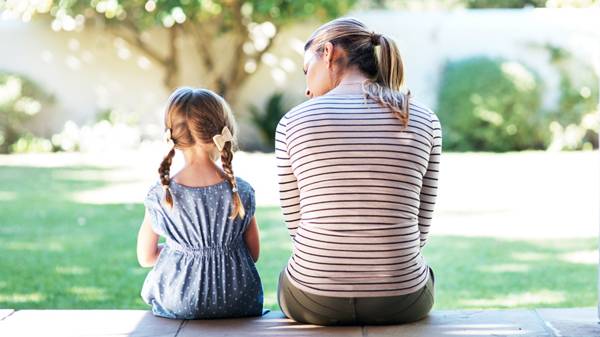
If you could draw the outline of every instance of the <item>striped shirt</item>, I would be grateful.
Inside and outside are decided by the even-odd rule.
[[[422,288],[429,278],[428,267],[420,251],[427,241],[437,192],[438,173],[441,151],[441,126],[435,113],[421,105],[411,102],[409,112],[409,123],[406,129],[390,109],[363,95],[326,95],[311,99],[290,110],[279,122],[276,132],[276,153],[279,179],[280,199],[286,224],[293,241],[293,252],[286,269],[289,280],[298,288],[312,294],[335,297],[376,297],[409,294]]]

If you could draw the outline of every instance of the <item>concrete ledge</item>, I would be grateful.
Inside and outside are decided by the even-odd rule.
[[[584,336],[600,336],[600,326],[596,309],[578,308],[572,309],[538,309],[535,311],[539,314],[547,328],[557,337]]]
[[[15,311],[11,309],[0,309],[0,320],[2,320],[10,315]]]
[[[600,337],[600,329],[595,308],[566,309],[455,311],[434,311],[427,319],[411,324],[387,326],[325,327],[296,323],[284,317],[281,312],[276,311],[259,318],[185,321],[159,318],[144,310],[19,310],[15,312],[11,310],[0,310],[0,336],[7,337],[35,336],[141,336],[187,337],[192,336],[341,336],[347,337],[360,336],[504,336]]]

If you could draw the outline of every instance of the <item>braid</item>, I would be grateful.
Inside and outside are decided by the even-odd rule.
[[[245,215],[245,210],[240,197],[239,192],[237,188],[237,183],[233,172],[232,165],[233,155],[232,146],[232,142],[226,142],[224,146],[223,151],[221,151],[221,160],[223,168],[231,185],[233,192],[233,203],[234,201],[232,212],[230,216],[231,219],[235,219],[238,215],[242,219]]]
[[[411,96],[410,90],[405,93],[397,92],[376,82],[368,81],[363,84],[363,91],[367,97],[370,97],[382,105],[389,108],[398,119],[400,120],[404,127],[407,127],[409,122],[409,103]]]
[[[171,208],[173,207],[173,198],[169,188],[170,178],[170,169],[172,162],[172,160],[175,154],[175,148],[172,148],[164,158],[160,165],[158,171],[161,183],[165,191],[165,200],[167,205]]]

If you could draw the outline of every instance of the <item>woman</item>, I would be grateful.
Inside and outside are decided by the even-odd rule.
[[[395,324],[416,321],[426,316],[434,304],[434,277],[421,252],[427,240],[437,189],[438,168],[441,151],[441,129],[437,116],[426,107],[409,101],[410,93],[404,94],[399,91],[403,81],[403,65],[396,45],[389,37],[374,33],[359,21],[351,18],[342,18],[331,21],[316,30],[305,45],[304,70],[307,81],[306,95],[311,99],[295,107],[282,118],[276,131],[276,154],[278,161],[280,196],[285,220],[293,241],[293,253],[279,280],[278,299],[282,311],[289,317],[300,322],[323,325],[368,324]]]

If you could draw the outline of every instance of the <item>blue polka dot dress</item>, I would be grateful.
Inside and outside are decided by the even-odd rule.
[[[233,203],[231,186],[227,180],[217,184],[203,187],[190,187],[178,184],[171,179],[170,188],[174,201],[174,206],[171,210],[164,201],[164,190],[159,183],[152,186],[145,200],[145,206],[151,217],[154,231],[166,239],[165,245],[155,265],[146,277],[141,293],[143,300],[151,306],[154,315],[176,319],[195,319],[258,316],[262,314],[263,292],[261,281],[254,263],[243,239],[243,235],[255,211],[255,200],[253,187],[244,180],[237,178],[239,193],[246,212],[243,219],[237,218],[232,221],[229,217]]]

